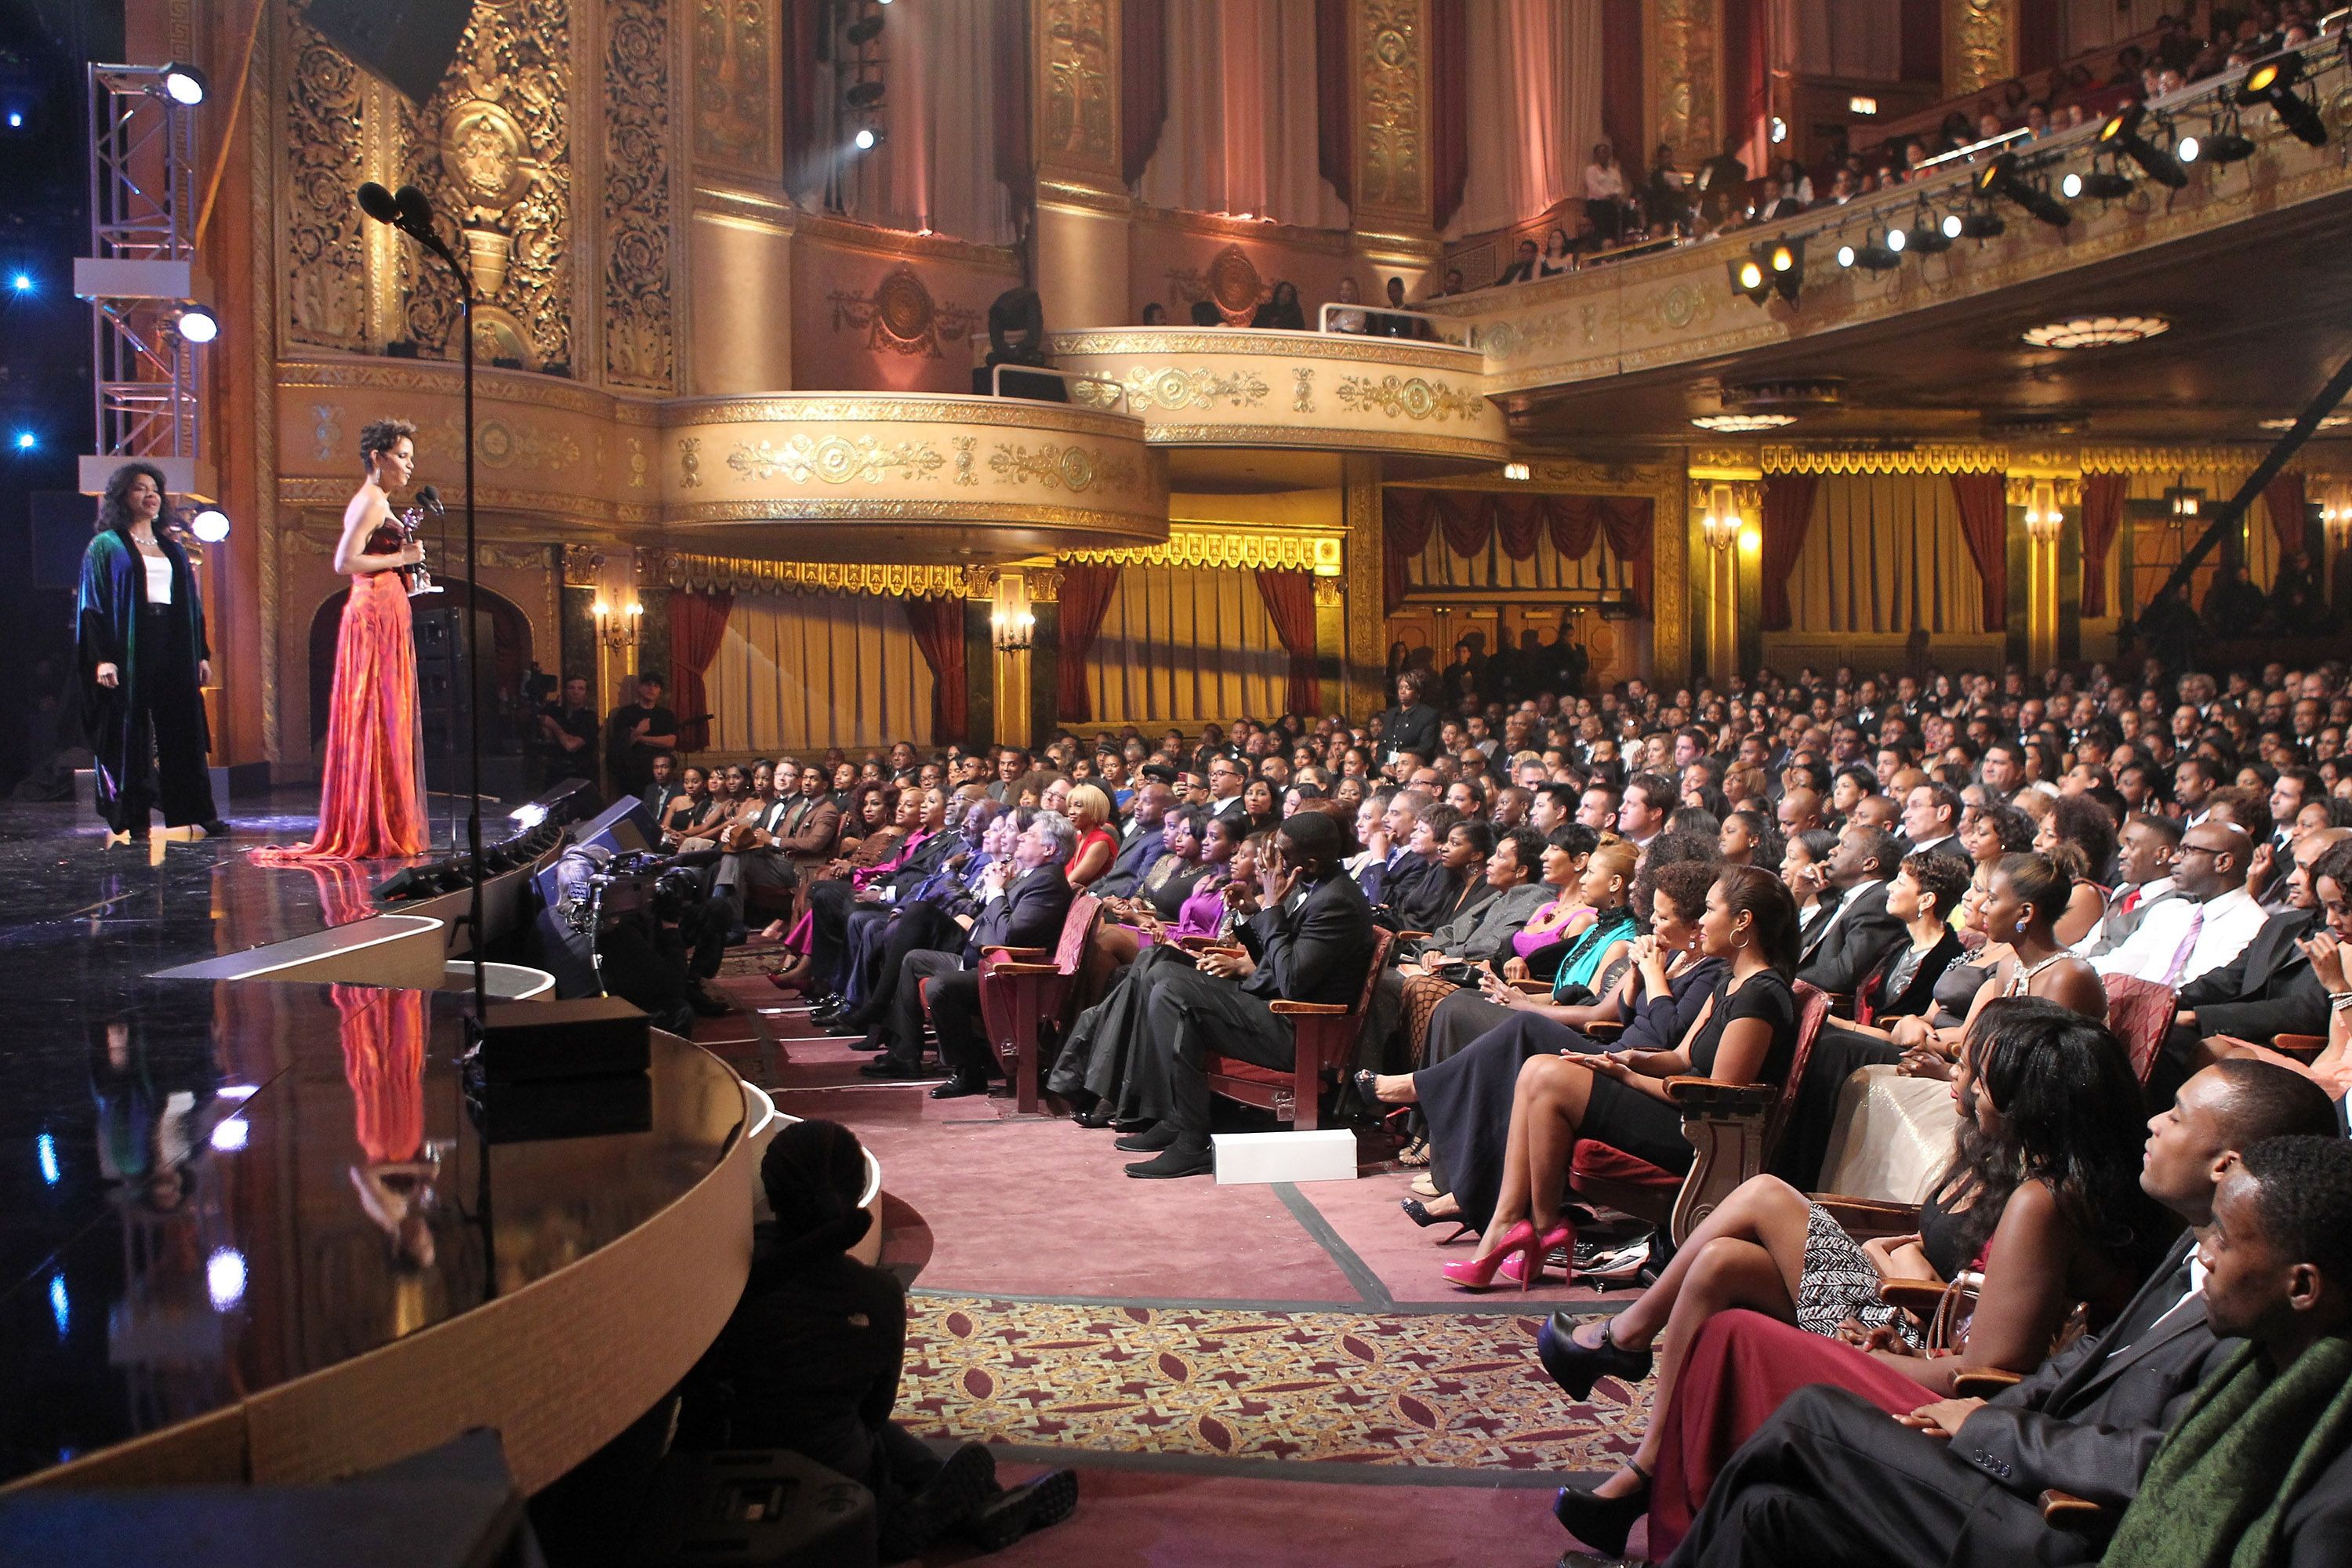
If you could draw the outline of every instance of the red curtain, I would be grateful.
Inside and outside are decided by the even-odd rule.
[[[1402,605],[1408,577],[1408,563],[1426,548],[1434,521],[1431,491],[1392,489],[1383,491],[1384,615],[1393,615]]]
[[[1432,6],[1430,15],[1428,158],[1431,169],[1434,225],[1442,230],[1457,212],[1465,188],[1468,162],[1466,137],[1466,90],[1467,61],[1465,5],[1442,4]],[[1353,80],[1353,73],[1346,72],[1325,80]],[[1639,79],[1637,62],[1635,114],[1638,120]]]
[[[1540,503],[1542,498],[1494,498],[1490,500],[1496,531],[1504,552],[1513,560],[1526,561],[1533,558],[1547,528],[1546,509]]]
[[[1759,578],[1761,625],[1764,630],[1789,630],[1792,618],[1788,595],[1788,582],[1809,530],[1817,479],[1808,474],[1769,475],[1764,483],[1759,531],[1760,538]]]
[[[908,622],[920,651],[935,679],[932,704],[932,743],[964,740],[968,716],[964,600],[958,596],[915,596],[903,601]]]
[[[1082,722],[1091,719],[1091,706],[1087,679],[1087,659],[1116,592],[1120,569],[1115,565],[1097,565],[1074,563],[1064,567],[1058,617],[1059,658],[1056,710],[1060,723]]]
[[[1165,0],[1129,0],[1119,8],[1120,48],[1120,139],[1122,175],[1130,185],[1139,179],[1158,146],[1167,114]]]
[[[705,678],[721,646],[731,607],[732,593],[684,591],[671,595],[670,613],[673,675],[677,684],[677,710],[688,722],[682,725],[679,740],[683,750],[703,750],[709,745],[708,719],[696,720],[709,711]]]
[[[1942,0],[1900,0],[1900,71],[1904,81],[1925,81],[1937,84],[1940,91],[1943,65],[1943,39]],[[2057,6],[2023,6],[2027,12],[2048,11],[2054,23]],[[2030,20],[2021,24],[2021,31],[2030,32],[2034,25]]]
[[[1598,524],[1612,551],[1631,568],[1633,592],[1639,614],[1648,616],[1654,596],[1654,505],[1648,497],[1615,497],[1585,498],[1594,511]],[[1580,498],[1560,498],[1570,501]]]
[[[1994,473],[1955,473],[1948,478],[1958,510],[1963,539],[1979,571],[1981,584],[1982,630],[1990,634],[2002,631],[2009,626],[2006,574],[2008,539],[2007,482],[2004,475]],[[2085,613],[2090,574],[2087,558],[2085,563]],[[2087,531],[2088,506],[2084,516]]]
[[[1494,530],[1488,497],[1477,492],[1437,492],[1431,495],[1447,546],[1455,554],[1467,557],[1483,552]]]
[[[1725,0],[1722,15],[1723,68],[1728,123],[1723,140],[1732,147],[1745,149],[1754,138],[1769,107],[1770,10],[1765,0]],[[1761,179],[1762,168],[1750,169],[1751,177]]]
[[[1308,719],[1321,709],[1313,576],[1306,572],[1260,568],[1255,573],[1262,598],[1288,658],[1286,705],[1289,711]]]
[[[1385,611],[1392,615],[1402,602],[1408,563],[1427,547],[1432,531],[1441,528],[1448,549],[1457,556],[1475,556],[1497,537],[1505,553],[1516,560],[1530,560],[1547,532],[1556,551],[1569,560],[1581,560],[1605,533],[1611,551],[1629,568],[1633,593],[1644,614],[1652,603],[1654,574],[1654,508],[1649,498],[1546,495],[1505,497],[1492,492],[1392,489],[1384,492]]]
[[[2306,542],[2306,495],[2305,476],[2298,472],[2282,472],[2264,488],[2263,498],[2271,515],[2273,531],[2280,542],[2282,553],[2305,552]]]
[[[2061,43],[2061,7],[2055,5],[2027,5],[2017,7],[2018,35],[2017,51],[2019,74],[2023,77],[2046,69],[2059,62]]]
[[[783,70],[782,79],[785,182],[797,187],[819,160],[827,157],[827,112],[835,88],[834,68],[824,42],[830,7],[820,0],[788,0],[782,19]]]
[[[1354,0],[1315,0],[1316,54],[1318,86],[1317,126],[1319,171],[1343,200],[1352,205],[1352,92],[1345,88],[1357,79],[1349,56],[1349,18]]]
[[[2129,479],[2124,474],[2095,474],[2084,477],[2081,516],[2082,574],[2080,614],[2092,618],[2108,614],[2105,563],[2121,523]]]
[[[1621,5],[1601,6],[1601,123],[1631,189],[1645,177],[1646,160],[1654,149],[1645,142],[1643,132],[1643,19],[1641,6]],[[1443,8],[1458,15],[1466,7],[1450,6]]]

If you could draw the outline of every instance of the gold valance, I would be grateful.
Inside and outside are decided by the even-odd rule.
[[[1171,525],[1171,537],[1166,544],[1128,549],[1064,552],[1059,559],[1093,564],[1310,571],[1319,576],[1337,577],[1343,569],[1339,537],[1284,532],[1247,532],[1191,529]]]
[[[1993,443],[1926,443],[1897,448],[1822,447],[1767,443],[1760,448],[1760,466],[1764,472],[1823,475],[1947,475],[1956,473],[2072,469],[2085,473],[2158,473],[2225,470],[2249,467],[2260,458],[2261,448],[2252,446],[2145,447],[2118,445],[2027,447]],[[1701,454],[1695,449],[1691,466],[1699,467]]]
[[[781,562],[666,552],[661,577],[676,589],[754,593],[810,592],[846,592],[897,596],[947,596],[982,598],[993,592],[996,573],[993,567],[893,563],[887,564],[814,562]]]

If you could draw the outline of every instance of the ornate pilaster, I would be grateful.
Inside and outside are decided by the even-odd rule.
[[[1350,13],[1349,36],[1355,68],[1350,121],[1352,127],[1353,226],[1377,258],[1426,266],[1433,240],[1432,174],[1429,163],[1430,0],[1357,0]]]
[[[1034,138],[1037,159],[1034,247],[1036,286],[1055,311],[1051,325],[1057,330],[1124,324],[1132,321],[1129,278],[1129,215],[1131,204],[1120,169],[1119,35],[1121,0],[1039,0],[1032,5]]]
[[[2074,454],[2052,452],[2012,465],[2005,473],[2011,527],[2010,646],[2012,658],[2022,658],[2030,670],[2039,672],[2074,656],[2079,639],[2079,592],[2081,470]]]
[[[1651,130],[1643,158],[1661,141],[1672,146],[1677,163],[1687,169],[1720,153],[1724,146],[1722,31],[1722,0],[1656,0],[1643,7],[1645,79],[1643,87],[1644,122]]]
[[[2017,0],[1944,0],[1943,91],[1947,97],[1959,97],[1992,87],[2017,73]]]
[[[1743,642],[1750,618],[1742,614],[1760,555],[1761,470],[1749,464],[1693,461],[1688,487],[1688,502],[1681,531],[1686,550],[1699,564],[1690,574],[1689,602],[1706,672],[1720,686],[1747,665]],[[1662,517],[1658,524],[1661,540],[1671,525]]]
[[[1348,610],[1345,629],[1344,707],[1350,715],[1361,716],[1385,706],[1383,689],[1387,654],[1383,510],[1380,458],[1352,454],[1343,458],[1343,521],[1346,528],[1344,579]]]

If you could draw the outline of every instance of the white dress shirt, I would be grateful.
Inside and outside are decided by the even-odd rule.
[[[2101,975],[2122,974],[2179,987],[2232,961],[2243,950],[2268,917],[2242,886],[2203,904],[2186,898],[2167,899],[2150,908],[2133,934],[2112,952],[2091,962]]]

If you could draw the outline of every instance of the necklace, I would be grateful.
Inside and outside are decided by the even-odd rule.
[[[2028,967],[2022,967],[2012,975],[2011,984],[2005,995],[2027,994],[2031,983],[2038,974],[2061,961],[2073,955],[2069,951],[2062,949],[2042,961]]]

